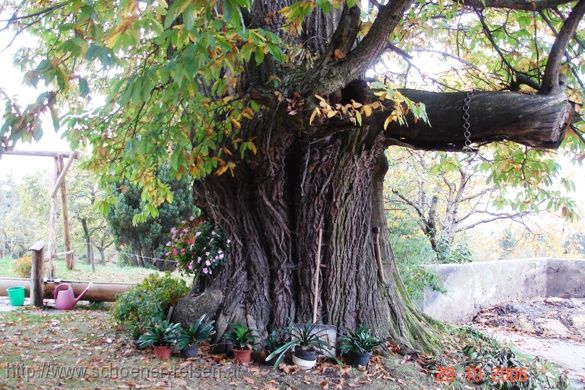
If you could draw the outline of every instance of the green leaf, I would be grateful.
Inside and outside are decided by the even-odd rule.
[[[88,82],[85,78],[79,77],[78,79],[80,94],[82,97],[86,97],[89,95],[90,91],[90,90]]]
[[[59,132],[58,131],[60,127],[60,121],[58,113],[53,104],[49,104],[49,107],[52,121],[55,132]]]
[[[164,22],[164,28],[167,29],[171,26],[178,16],[190,6],[193,0],[175,0],[169,8],[166,16]]]

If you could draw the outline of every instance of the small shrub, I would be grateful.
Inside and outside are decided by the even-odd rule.
[[[151,274],[135,287],[120,295],[117,299],[112,309],[111,317],[115,325],[122,327],[131,333],[135,339],[145,332],[147,328],[164,320],[165,314],[171,305],[176,305],[178,299],[187,294],[189,290],[184,280],[172,277],[169,273],[163,275],[157,274]]]
[[[15,260],[13,264],[13,268],[16,273],[21,277],[26,278],[26,277],[30,277],[31,273],[32,265],[32,258],[29,256],[24,256]]]
[[[184,296],[190,291],[183,279],[173,277],[168,273],[162,274],[154,273],[145,278],[137,287],[147,291],[154,291],[158,301],[162,303],[165,311],[172,305],[176,305],[179,299]]]

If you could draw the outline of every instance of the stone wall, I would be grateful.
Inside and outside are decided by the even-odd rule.
[[[561,297],[585,297],[585,260],[568,260],[537,258],[478,262],[462,264],[445,264],[428,266],[435,271],[447,292],[443,293],[428,289],[424,292],[422,311],[436,319],[449,322],[464,322],[469,321],[483,308],[505,302],[516,300],[550,296]]]

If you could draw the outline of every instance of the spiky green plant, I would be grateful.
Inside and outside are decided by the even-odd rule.
[[[363,354],[370,353],[382,344],[380,340],[373,336],[369,328],[365,326],[360,326],[354,331],[349,331],[347,335],[340,337],[339,342],[339,349],[342,354],[347,354],[351,353],[358,354]]]
[[[146,332],[138,338],[137,343],[138,346],[143,349],[153,346],[173,345],[177,340],[180,329],[180,324],[176,323],[170,323],[166,321],[162,321],[153,324],[147,328]]]
[[[228,331],[224,336],[224,340],[230,342],[234,348],[240,349],[244,349],[251,348],[256,344],[254,334],[252,330],[246,326],[240,323],[230,323]]]
[[[310,322],[306,323],[301,325],[293,325],[284,330],[290,339],[285,343],[273,351],[267,356],[266,361],[270,361],[276,357],[275,366],[277,366],[283,359],[286,353],[290,351],[293,351],[298,347],[305,350],[330,348],[330,345],[320,337],[324,334],[325,330],[317,328],[317,325]]]
[[[206,316],[204,313],[197,321],[193,323],[189,326],[185,328],[181,328],[179,334],[177,341],[177,344],[181,350],[187,349],[190,345],[197,344],[209,340],[214,333],[215,335],[214,324],[214,320],[208,321]]]

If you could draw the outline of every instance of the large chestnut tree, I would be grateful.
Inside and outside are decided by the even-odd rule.
[[[220,335],[229,321],[240,319],[264,334],[268,329],[311,319],[313,299],[318,295],[318,320],[343,330],[365,323],[378,335],[391,337],[409,348],[430,348],[433,344],[430,320],[413,310],[394,266],[386,232],[382,193],[387,164],[385,150],[392,144],[427,150],[461,151],[498,141],[521,144],[533,148],[558,148],[568,132],[580,135],[576,112],[582,91],[584,38],[577,31],[585,10],[585,0],[465,0],[461,1],[251,0],[31,0],[3,2],[4,28],[14,34],[16,43],[24,35],[36,36],[38,45],[21,49],[15,59],[25,70],[25,81],[44,91],[34,103],[22,108],[9,96],[1,95],[6,102],[0,137],[3,150],[13,148],[16,142],[41,136],[41,112],[49,113],[56,127],[64,127],[74,147],[90,144],[93,156],[90,167],[100,174],[104,183],[126,180],[143,188],[144,211],[134,222],[155,214],[160,203],[173,200],[170,190],[155,174],[165,165],[178,177],[193,176],[197,204],[231,239],[228,259],[207,286],[223,291],[223,301],[216,317]],[[441,76],[412,78],[413,72],[454,63],[465,65]],[[384,282],[379,275],[372,227],[381,228],[379,251],[387,275]],[[322,287],[313,291],[317,249],[321,252]],[[419,64],[426,52],[442,64]],[[512,158],[509,169],[517,169],[520,163]]]

